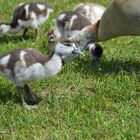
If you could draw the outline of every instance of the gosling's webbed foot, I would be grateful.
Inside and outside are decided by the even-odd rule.
[[[25,92],[27,97],[28,97],[28,103],[29,105],[33,105],[37,104],[37,99],[35,95],[31,90],[27,84],[25,84],[24,87]]]
[[[28,99],[27,103],[30,105],[35,105],[39,102],[38,101],[30,98],[31,99]]]
[[[37,108],[37,105],[34,105],[22,104],[23,107],[28,110],[32,110]]]
[[[18,86],[17,85],[17,90],[21,98],[22,106],[28,110],[34,109],[38,107],[35,105],[31,106],[33,105],[29,105],[25,102],[23,94],[24,94],[24,91],[22,87]],[[28,90],[28,86],[27,84],[27,88]],[[25,88],[25,87],[24,86],[24,88]]]

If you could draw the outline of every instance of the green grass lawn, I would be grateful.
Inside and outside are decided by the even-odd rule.
[[[37,109],[29,111],[23,108],[21,105],[20,99],[16,91],[15,85],[14,85],[4,77],[0,77],[0,140],[50,140],[48,139],[57,140],[123,140],[140,140],[140,79],[137,74],[140,70],[140,37],[122,37],[120,38],[114,39],[101,43],[104,49],[104,53],[98,64],[94,65],[92,63],[89,54],[77,58],[65,66],[62,72],[50,79],[32,82],[31,87],[39,98],[40,102]],[[53,25],[52,19],[60,12],[64,10],[71,10],[79,1],[77,0],[45,0],[54,7],[54,12],[49,19],[41,28],[42,29],[38,40],[34,41],[34,35],[32,30],[29,34],[29,39],[25,40],[21,39],[21,34],[13,35],[6,35],[0,38],[0,54],[18,48],[32,47],[37,49],[46,55],[49,53],[46,35],[47,30]],[[28,0],[0,0],[0,22],[5,21],[10,21],[13,8],[19,3]],[[96,2],[105,6],[109,6],[110,0],[89,0],[89,2]]]

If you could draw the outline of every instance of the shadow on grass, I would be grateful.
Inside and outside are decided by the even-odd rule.
[[[75,66],[75,69],[74,67],[75,72],[79,72],[83,74],[84,75],[92,75],[93,73],[98,75],[99,73],[99,75],[112,74],[116,75],[121,71],[123,71],[127,73],[128,75],[134,73],[138,74],[140,70],[140,62],[132,60],[122,61],[114,59],[113,59],[109,61],[104,59],[100,60],[101,61],[97,63],[93,63],[89,60],[85,59],[83,60],[76,60],[78,64],[79,65]]]
[[[1,45],[3,43],[10,43],[8,42],[16,43],[20,43],[22,41],[26,41],[30,39],[34,39],[34,36],[28,36],[27,34],[27,36],[23,38],[22,35],[5,35],[0,37],[0,41]]]
[[[16,86],[14,90],[13,90],[8,87],[13,85],[11,84],[12,85],[7,85],[3,84],[0,89],[1,92],[0,97],[0,102],[2,102],[6,104],[7,103],[10,101],[14,102],[16,104],[20,104],[21,106],[21,100],[19,95],[16,90]],[[41,103],[42,97],[38,96],[35,94],[34,94],[37,99],[37,103],[35,104],[39,104],[40,101]],[[25,100],[27,104],[28,103],[29,105],[33,105],[32,104],[27,98],[27,96],[25,96]]]
[[[11,85],[8,85],[2,84],[0,90],[1,91],[0,98],[0,102],[6,103],[10,101],[15,102],[20,102],[18,101],[19,99],[18,95],[17,97],[15,91],[13,91],[8,87],[11,87]]]
[[[112,59],[111,61],[101,59],[99,63],[95,64],[94,64],[88,59],[81,59],[77,58],[76,63],[77,61],[77,65],[73,68],[74,72],[78,72],[82,74],[80,75],[90,76],[94,75],[92,74],[99,76],[103,75],[103,76],[107,74],[112,74],[116,75],[121,71],[123,71],[129,75],[133,74],[131,73],[136,73],[138,77],[139,80],[140,78],[140,74],[137,73],[140,71],[140,63],[137,61],[132,60],[126,61],[121,61]],[[0,91],[1,91],[0,97],[0,101],[5,103],[11,100],[16,103],[21,104],[21,101],[19,96],[17,92],[14,92],[17,90],[12,91],[9,88],[10,85],[6,85],[4,83],[1,87]],[[38,99],[37,103],[40,103],[38,102],[42,101],[42,97],[40,96],[36,98]],[[35,95],[37,95],[36,93]]]

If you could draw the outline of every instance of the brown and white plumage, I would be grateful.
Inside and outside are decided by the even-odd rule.
[[[69,42],[71,42],[71,44],[75,44],[80,47],[82,48],[86,46],[90,43],[92,42],[105,41],[119,36],[136,35],[140,35],[140,7],[140,1],[138,0],[117,0],[113,0],[111,4],[104,13],[100,21],[92,25],[87,26],[78,33],[69,38]]]
[[[61,56],[63,55],[75,53],[80,53],[80,50],[75,47],[77,46],[74,45],[67,47],[65,45],[58,43],[57,43],[54,50],[48,59],[47,57],[46,57],[35,49],[28,48],[24,49],[19,49],[12,51],[0,56],[0,75],[2,75],[6,77],[10,80],[16,84],[18,91],[21,97],[23,106],[28,108],[29,106],[25,103],[23,95],[24,89],[27,96],[31,97],[31,100],[35,101],[35,97],[27,84],[29,82],[33,80],[37,80],[47,78],[57,74],[59,72],[60,72],[63,65],[63,60]]]
[[[12,21],[9,23],[1,23],[0,26],[0,34],[11,33],[16,33],[24,29],[23,35],[25,36],[28,29],[31,28],[35,29],[37,33],[37,29],[38,30],[40,25],[44,23],[48,18],[50,14],[53,10],[48,4],[39,2],[32,2],[28,3],[22,3],[17,6],[14,10],[12,17]]]
[[[87,18],[80,14],[74,11],[65,11],[67,12],[63,12],[58,15],[56,19],[56,26],[54,28],[50,29],[47,35],[48,39],[48,41],[51,45],[52,42],[52,44],[57,41],[61,39],[69,38],[70,37],[74,35],[79,32],[80,32],[80,30],[87,26],[91,24],[89,20]],[[93,60],[98,61],[98,60],[102,54],[103,51],[101,46],[99,44],[95,44],[91,43],[90,45],[87,45],[85,49],[88,49],[90,53]],[[96,53],[94,52],[95,50],[96,52]]]
[[[91,23],[92,24],[96,23],[101,18],[103,14],[106,9],[104,6],[98,4],[92,3],[81,3],[77,5],[73,8],[73,11],[77,12],[86,17]]]
[[[55,20],[55,27],[51,28],[47,35],[48,39],[48,41],[53,43],[58,40],[60,39],[58,38],[67,38],[73,35],[77,32],[84,28],[86,26],[91,24],[89,20],[83,16],[76,12],[72,11],[64,11],[66,12],[62,12],[59,14],[58,15]]]

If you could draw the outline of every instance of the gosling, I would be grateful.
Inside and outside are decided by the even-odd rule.
[[[78,48],[74,45],[66,47],[63,44],[57,43],[51,55],[47,58],[41,53],[36,50],[31,48],[19,49],[9,52],[0,56],[0,75],[3,75],[14,83],[15,83],[17,88],[17,92],[19,93],[22,103],[23,107],[27,109],[35,108],[37,106],[35,105],[30,105],[26,103],[24,97],[24,92],[27,97],[28,97],[30,101],[35,103],[36,102],[36,98],[27,83],[34,80],[44,79],[55,75],[61,71],[62,67],[64,64],[64,62],[61,56],[63,55],[72,54],[80,54],[81,52],[79,48]]]
[[[23,37],[25,37],[27,32],[29,28],[31,28],[35,29],[36,36],[37,36],[39,28],[39,26],[45,22],[49,17],[50,13],[54,12],[53,11],[53,9],[48,4],[39,2],[33,2],[29,3],[22,3],[17,6],[14,10],[12,19],[11,23],[0,23],[0,35],[7,34],[5,33],[10,33],[14,34],[21,31],[21,30],[25,30],[23,32]]]

